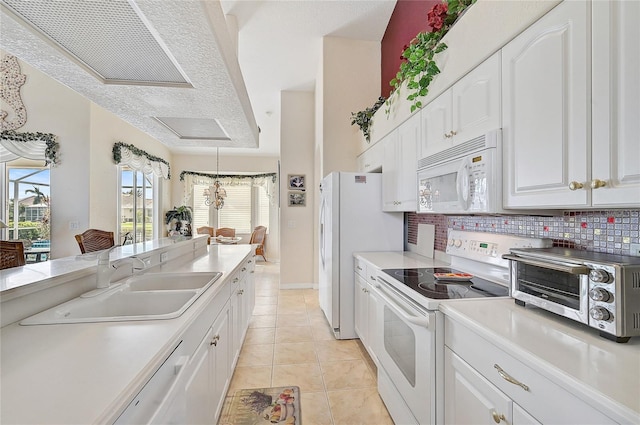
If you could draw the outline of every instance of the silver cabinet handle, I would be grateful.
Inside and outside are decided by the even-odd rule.
[[[523,390],[528,391],[529,391],[529,387],[512,377],[503,370],[499,365],[495,364],[494,363],[494,368],[498,371],[499,375],[505,380],[515,385],[516,385],[520,386]]]

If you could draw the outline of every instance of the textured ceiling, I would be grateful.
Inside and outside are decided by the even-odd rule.
[[[241,0],[223,1],[167,0],[94,0],[93,4],[105,2],[131,4],[166,50],[194,88],[104,84],[89,73],[68,55],[54,47],[50,40],[43,38],[14,17],[0,0],[0,47],[73,89],[165,144],[174,152],[214,154],[216,146],[235,149],[220,149],[223,154],[278,156],[280,132],[280,93],[284,90],[313,90],[320,60],[322,36],[330,36],[381,41],[396,0],[341,0],[337,1],[309,0],[284,1],[278,0]],[[216,120],[231,140],[182,139],[153,117],[209,121]],[[238,51],[236,56],[232,39],[226,30],[225,13],[232,15],[237,24]],[[64,0],[64,2],[82,2],[87,0]],[[261,131],[257,150],[258,125]],[[45,0],[6,0],[28,2]]]

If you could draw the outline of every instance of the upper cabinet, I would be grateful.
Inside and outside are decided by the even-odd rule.
[[[592,113],[592,158],[591,180],[583,183],[583,190],[592,190],[592,206],[633,206],[638,207],[640,203],[640,77],[640,25],[640,1],[617,1],[613,2],[593,1],[592,44],[592,92],[593,96]]]
[[[505,182],[504,203],[506,208],[551,207],[587,206],[590,201],[589,192],[576,189],[590,178],[587,163],[589,156],[589,60],[588,2],[565,1],[534,24],[504,47],[502,67],[503,83],[503,134]]]
[[[640,57],[637,41],[640,37],[637,23],[640,19],[640,3],[623,1],[607,2],[583,2],[565,1],[558,6],[503,48],[503,132],[505,183],[504,200],[505,208],[637,207],[640,203],[640,147],[637,139],[640,132]]]
[[[477,67],[446,91],[431,102],[421,111],[423,135],[420,145],[419,157],[423,158],[434,154],[500,127],[500,102],[501,84],[500,73],[501,69],[500,52],[498,52]]]
[[[384,149],[382,182],[383,211],[404,211],[415,212],[417,208],[417,148],[421,135],[421,115],[416,113],[391,133],[381,140]]]
[[[378,142],[373,145],[360,155],[359,155],[357,159],[358,167],[358,171],[363,173],[380,171],[382,167],[383,158],[384,154],[384,150],[383,143]]]

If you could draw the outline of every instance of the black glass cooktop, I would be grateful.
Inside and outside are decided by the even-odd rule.
[[[475,276],[469,280],[460,281],[456,280],[436,279],[433,273],[461,273],[460,271],[449,268],[438,268],[391,269],[382,269],[383,272],[427,298],[436,299],[447,299],[474,298],[508,296],[509,292],[507,287],[497,284]]]

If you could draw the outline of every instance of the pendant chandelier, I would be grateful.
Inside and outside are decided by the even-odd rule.
[[[224,205],[224,199],[227,195],[225,189],[221,187],[219,180],[219,148],[216,148],[216,179],[213,185],[213,197],[209,188],[204,190],[205,201],[205,205],[209,206],[212,205],[217,210],[221,209]]]

